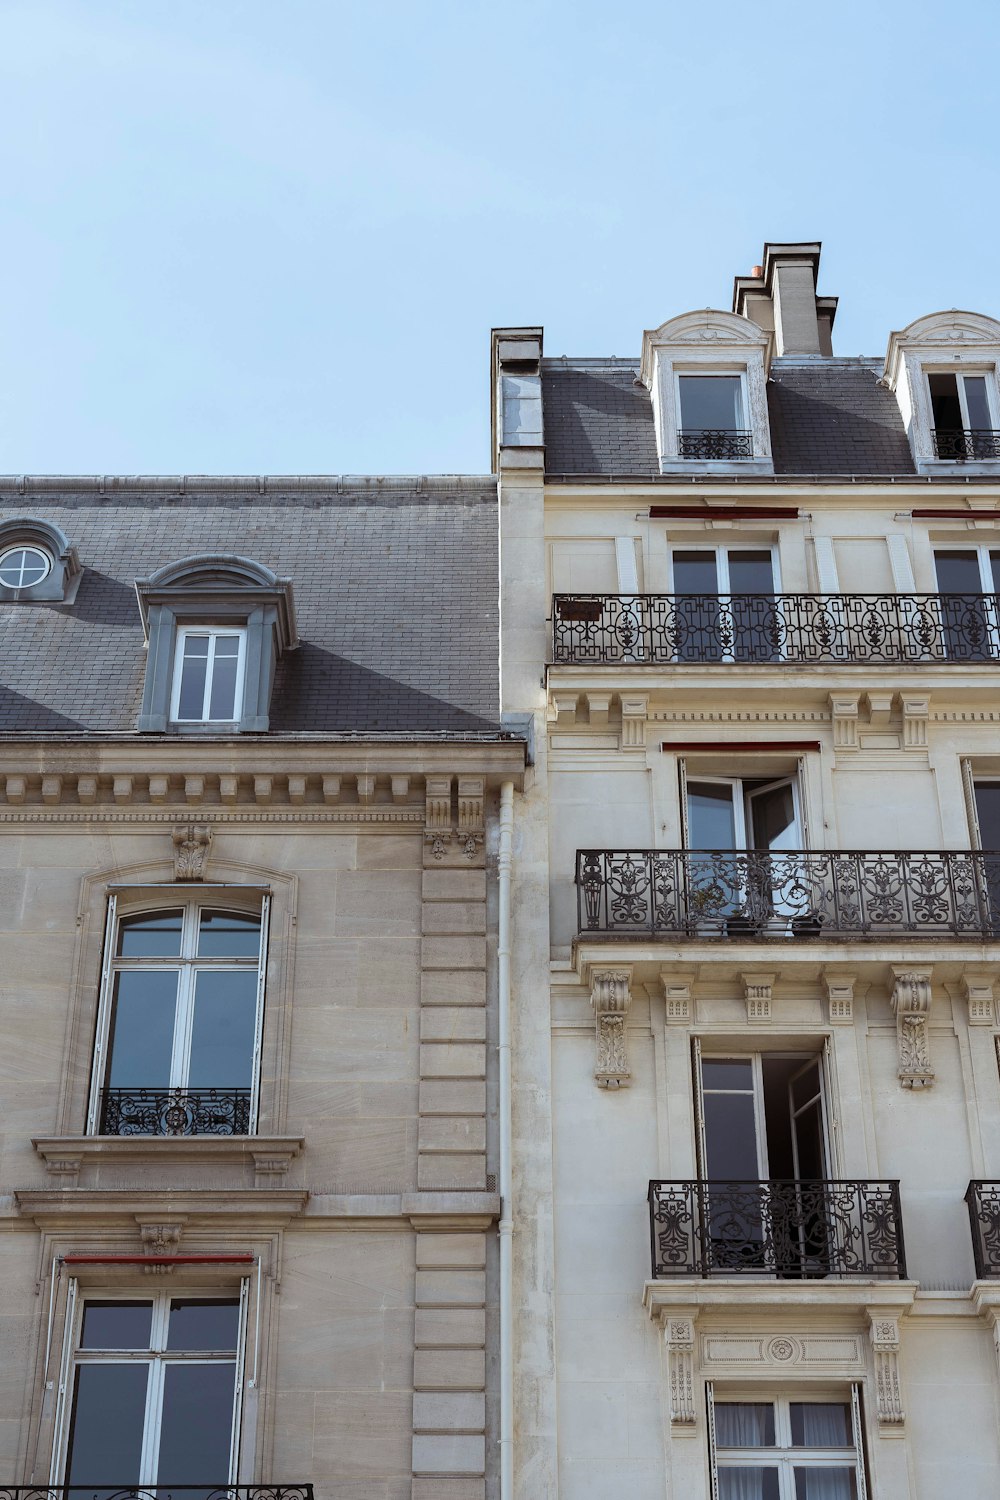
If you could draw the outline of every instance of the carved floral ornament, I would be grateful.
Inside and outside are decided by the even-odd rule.
[[[592,990],[591,1001],[595,1016],[596,1036],[596,1055],[594,1075],[599,1087],[617,1088],[629,1085],[631,1077],[627,1041],[627,1019],[631,1001],[631,968],[594,968],[591,973]]]
[[[903,1088],[922,1088],[932,1086],[935,1076],[930,1060],[928,1038],[928,1020],[931,1003],[931,968],[915,970],[892,968],[894,982],[889,1000],[896,1019],[899,1060],[898,1075]]]
[[[213,835],[209,825],[192,823],[175,827],[172,836],[174,851],[174,878],[179,881],[192,881],[204,879],[206,866]]]

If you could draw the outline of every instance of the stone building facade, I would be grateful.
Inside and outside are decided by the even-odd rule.
[[[304,1487],[332,1500],[481,1500],[496,1466],[497,1329],[496,851],[498,807],[524,780],[524,743],[500,728],[497,676],[495,481],[172,478],[0,482],[0,927],[0,1135],[0,1437],[3,1483],[99,1494],[112,1487],[203,1497],[211,1486]]]
[[[515,1494],[528,1500],[793,1500],[936,1500],[948,1492],[988,1500],[1000,1484],[1000,1083],[996,1002],[1000,955],[1000,610],[1000,322],[975,313],[935,313],[890,336],[885,360],[833,355],[834,298],[818,295],[818,244],[770,245],[750,275],[736,278],[732,309],[681,314],[644,333],[637,358],[545,358],[540,327],[497,329],[493,345],[494,443],[500,484],[503,709],[533,715],[534,765],[515,840],[513,936]]]

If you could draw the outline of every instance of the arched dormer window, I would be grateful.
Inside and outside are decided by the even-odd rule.
[[[269,705],[277,657],[297,644],[292,584],[257,562],[237,556],[201,556],[169,564],[135,584],[149,650],[139,730],[149,732],[263,732],[269,728]]]
[[[773,470],[767,412],[766,383],[772,336],[745,317],[716,309],[682,314],[643,334],[641,379],[651,392],[661,473],[712,473],[771,474]]]
[[[78,586],[81,568],[76,550],[59,527],[40,519],[20,518],[0,523],[0,602],[71,602]]]
[[[918,474],[965,472],[970,464],[977,474],[1000,476],[1000,322],[982,314],[954,310],[923,316],[889,337],[883,381],[895,394],[906,428]]]

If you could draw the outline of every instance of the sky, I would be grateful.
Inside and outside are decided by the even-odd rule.
[[[692,307],[730,307],[733,276],[759,261],[764,240],[823,240],[819,292],[840,297],[834,352],[883,355],[889,331],[945,306],[1000,315],[996,69],[1000,4],[965,0],[949,25],[937,0],[838,0],[838,4],[574,0],[366,0],[0,0],[0,473],[486,473],[489,469],[489,338],[492,325],[543,324],[546,354],[638,356],[642,331]]]

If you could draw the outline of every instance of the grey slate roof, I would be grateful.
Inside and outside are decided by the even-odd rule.
[[[832,358],[807,364],[778,358],[772,362],[768,398],[775,473],[781,475],[903,475],[915,472],[899,409],[891,393],[876,382],[881,362]],[[639,361],[575,362],[554,359],[543,361],[542,376],[546,469],[549,474],[614,475],[654,478],[659,476],[650,392],[637,383]]]
[[[0,488],[0,521],[33,515],[56,523],[77,548],[84,571],[73,605],[0,604],[0,734],[133,733],[142,693],[145,653],[134,579],[194,553],[243,554],[292,579],[301,645],[279,660],[271,707],[272,734],[473,735],[499,729],[497,535],[496,483],[488,478],[405,481],[305,481],[282,490],[280,481],[235,481],[179,482],[123,479],[98,481],[28,483],[22,496],[9,481]]]

